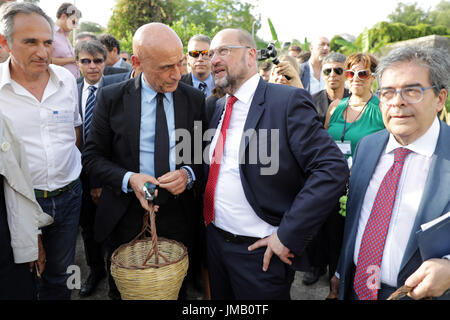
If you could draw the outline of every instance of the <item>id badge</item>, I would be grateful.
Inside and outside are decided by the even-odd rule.
[[[346,140],[343,142],[339,141],[335,141],[337,145],[343,154],[347,156],[347,155],[351,155],[351,141]]]
[[[73,112],[69,110],[52,110],[51,118],[51,122],[56,123],[69,123],[73,122]]]

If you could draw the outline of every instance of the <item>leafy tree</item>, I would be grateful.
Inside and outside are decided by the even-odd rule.
[[[94,22],[85,21],[81,23],[78,33],[79,32],[91,32],[96,34],[100,34],[105,32],[104,28],[100,25],[99,24]]]
[[[429,24],[430,22],[429,16],[427,12],[420,8],[416,2],[412,4],[407,4],[400,2],[394,12],[388,16],[391,22],[395,22],[402,23],[409,26],[412,26],[420,24]]]
[[[435,10],[431,11],[430,14],[430,19],[432,24],[436,26],[444,26],[450,29],[450,1],[447,1],[443,0],[436,6]]]

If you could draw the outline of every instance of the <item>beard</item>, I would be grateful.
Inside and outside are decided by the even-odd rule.
[[[215,77],[214,78],[215,86],[221,89],[225,92],[229,94],[231,94],[236,85],[237,82],[235,78],[229,75],[229,73],[228,72],[225,76],[219,79]]]

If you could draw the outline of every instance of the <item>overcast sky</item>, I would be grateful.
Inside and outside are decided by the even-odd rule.
[[[247,0],[255,6],[255,13],[260,13],[262,26],[257,35],[265,40],[271,40],[271,33],[267,22],[267,18],[271,19],[281,41],[290,41],[295,38],[301,41],[306,37],[310,40],[317,36],[324,35],[331,39],[334,35],[347,33],[357,37],[366,27],[370,28],[379,21],[387,20],[387,16],[395,10],[398,2],[409,3],[417,2],[421,8],[427,10],[436,6],[441,0],[416,0],[412,1],[406,0],[402,1],[396,0],[274,0]],[[83,17],[81,21],[92,21],[106,27],[116,0],[40,0],[40,6],[51,18],[56,19],[56,10],[62,2],[73,2],[82,11]]]

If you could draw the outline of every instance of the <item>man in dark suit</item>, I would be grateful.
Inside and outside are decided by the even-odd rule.
[[[78,84],[78,99],[79,111],[83,121],[82,131],[83,135],[80,144],[80,151],[82,152],[84,147],[95,107],[96,96],[99,88],[119,81],[113,75],[107,76],[103,76],[103,72],[105,67],[106,51],[103,45],[98,40],[82,41],[76,46],[75,53],[76,60],[84,80]],[[83,283],[79,293],[81,297],[86,297],[91,295],[97,286],[100,280],[106,276],[105,268],[104,253],[101,244],[94,240],[94,223],[96,214],[97,204],[102,191],[100,182],[88,176],[86,170],[82,170],[81,177],[83,188],[82,206],[80,217],[80,225],[82,229],[82,235],[84,243],[86,262],[90,269],[89,275],[84,283]]]
[[[292,268],[306,270],[308,264],[304,250],[337,202],[348,175],[348,169],[343,156],[319,121],[310,95],[304,90],[288,86],[266,83],[258,74],[255,44],[250,34],[244,30],[226,29],[216,35],[211,44],[210,54],[215,85],[223,89],[227,95],[217,102],[218,107],[211,120],[210,127],[216,132],[210,145],[209,156],[208,179],[205,191],[204,214],[207,227],[208,266],[210,277],[212,299],[289,299],[294,273]]]
[[[95,236],[97,241],[104,241],[108,238],[108,255],[122,244],[129,242],[141,231],[143,214],[150,209],[142,188],[145,183],[149,182],[159,187],[158,198],[159,208],[156,221],[158,235],[181,242],[187,246],[188,250],[192,250],[192,239],[201,220],[200,213],[193,211],[196,188],[202,178],[201,159],[195,165],[193,143],[187,145],[193,150],[176,149],[176,142],[175,138],[177,133],[189,133],[190,137],[194,137],[194,131],[202,128],[204,104],[204,97],[201,92],[180,82],[183,53],[182,42],[173,30],[161,23],[151,23],[138,28],[133,39],[133,48],[137,67],[141,68],[142,74],[137,78],[102,88],[97,96],[97,104],[90,131],[83,155],[83,163],[88,172],[102,183],[103,189],[99,202],[95,225]]]
[[[189,40],[188,45],[187,62],[191,72],[182,76],[181,81],[201,90],[204,94],[205,98],[210,96],[214,87],[214,81],[211,72],[211,62],[208,53],[211,41],[209,37],[204,35],[199,34],[194,36]]]
[[[443,251],[427,261],[422,257],[427,253],[419,250],[419,232],[423,224],[434,220],[450,212],[450,194],[448,190],[450,183],[450,127],[437,119],[437,113],[444,108],[448,93],[450,62],[448,52],[430,48],[404,47],[392,51],[380,61],[377,70],[379,85],[380,107],[386,129],[362,139],[356,149],[349,188],[343,246],[337,270],[340,282],[334,277],[334,289],[339,291],[339,299],[385,299],[399,287],[405,284],[413,289],[408,295],[413,298],[438,297],[450,288],[450,252]],[[448,234],[442,238],[432,239],[434,245],[449,243],[450,238]]]

